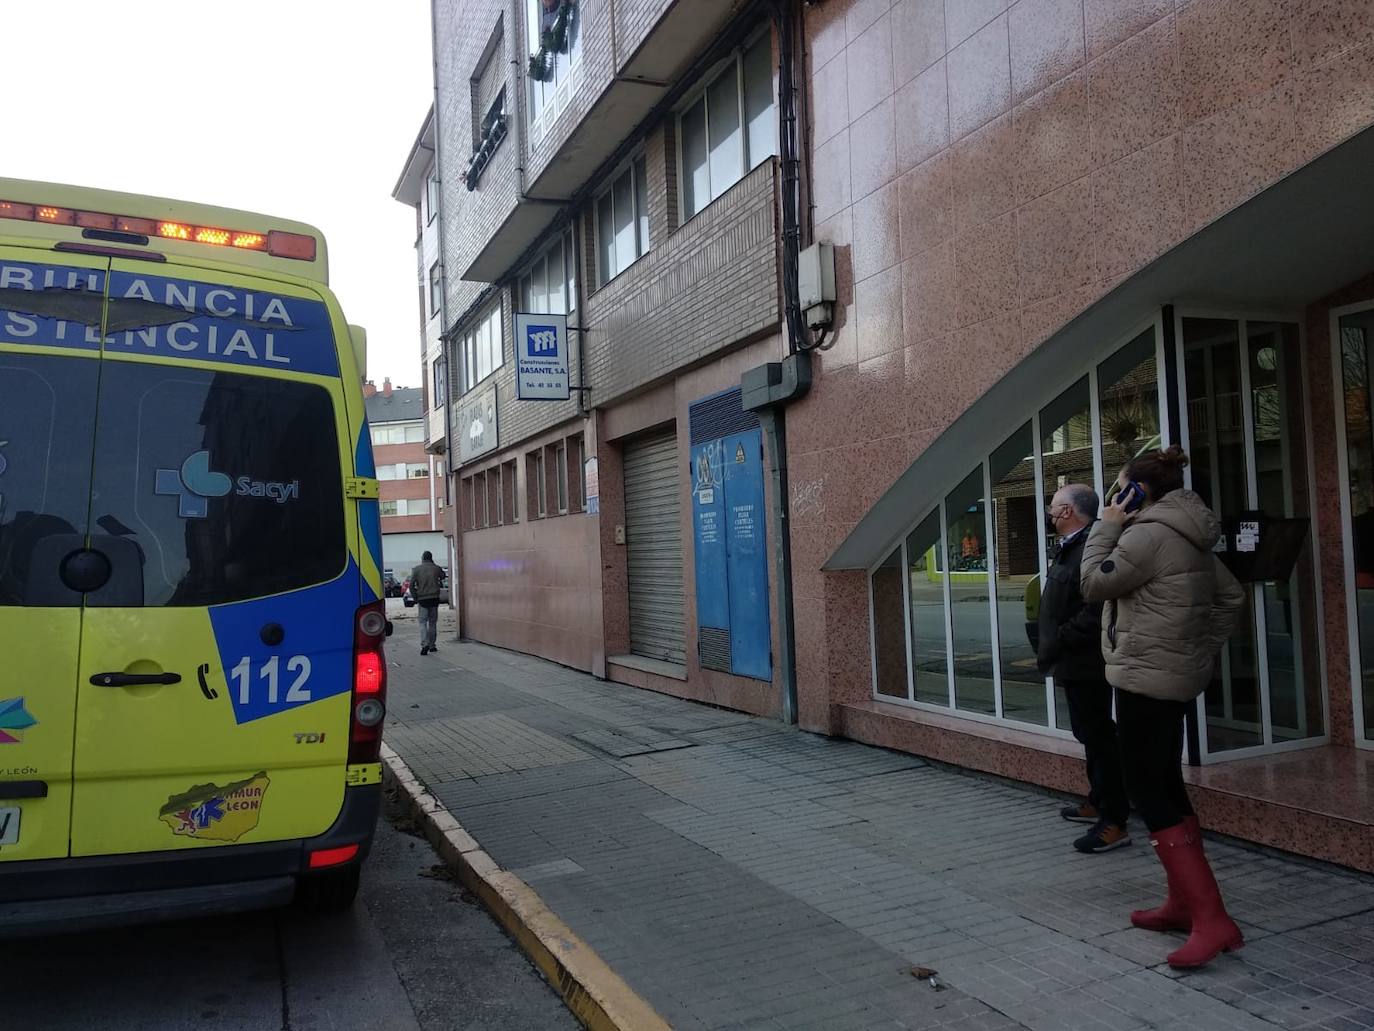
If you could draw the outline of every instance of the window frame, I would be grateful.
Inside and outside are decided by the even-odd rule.
[[[539,39],[530,37],[531,28],[542,26],[541,0],[525,0],[523,25],[520,32],[526,46],[520,77],[525,81],[526,119],[529,142],[533,144],[541,140],[558,117],[565,111],[580,88],[582,80],[584,42],[582,36],[582,5],[575,3],[571,15],[576,36],[569,42],[568,53],[554,55],[555,69],[565,68],[566,72],[561,78],[556,75],[548,80],[536,80],[528,75],[527,61],[540,50],[533,45]],[[541,92],[545,86],[551,94],[549,100],[544,100]],[[541,91],[539,102],[536,104],[536,90]]]
[[[569,513],[570,492],[568,486],[568,449],[566,440],[560,440],[553,445],[554,461],[555,493],[558,514],[565,515]]]
[[[532,467],[532,493],[534,502],[531,518],[546,518],[548,514],[547,507],[547,482],[544,449],[539,447],[527,455],[527,468]]]
[[[426,177],[426,225],[433,223],[438,210],[440,195],[440,185],[437,166],[430,169]]]
[[[641,241],[641,218],[648,220],[649,212],[639,210],[639,172],[643,169],[644,205],[648,208],[648,183],[647,146],[641,145],[633,154],[621,163],[607,179],[605,187],[596,194],[592,207],[592,214],[597,290],[601,289],[626,272],[651,251],[651,225],[646,223]],[[608,270],[602,266],[602,232],[600,215],[603,202],[612,203],[612,230],[615,226],[614,189],[627,175],[630,179],[629,192],[631,208],[631,232],[635,241],[635,256],[618,270]],[[613,265],[619,265],[618,256],[613,256]],[[615,235],[613,231],[611,243],[615,247]]]
[[[1049,389],[1039,392],[1026,411],[1018,409],[1016,416],[998,423],[1006,429],[978,452],[978,462],[951,475],[933,504],[925,505],[866,571],[869,626],[870,697],[878,701],[1051,737],[1072,738],[1070,730],[1058,728],[1058,691],[1052,677],[1046,676],[1047,725],[1004,718],[999,619],[996,579],[999,560],[990,466],[992,455],[1029,422],[1032,432],[1035,498],[1043,500],[1045,488],[1041,417],[1042,410],[1086,377],[1089,382],[1089,395],[1094,489],[1104,498],[1099,367],[1146,332],[1153,334],[1160,439],[1173,440],[1174,428],[1170,415],[1163,307],[1086,357],[1087,373],[1080,364]],[[953,628],[952,572],[947,561],[939,561],[936,567],[942,583],[948,702],[942,705],[915,700],[913,664],[910,583],[903,592],[903,616],[907,648],[907,698],[878,693],[876,622],[873,578],[896,551],[900,553],[904,577],[911,564],[907,539],[933,514],[939,514],[940,546],[945,548],[950,528],[948,497],[977,469],[982,476],[987,567],[989,625],[996,716],[957,707],[955,691],[955,640]],[[1048,569],[1048,557],[1044,533],[1037,535],[1039,574],[1042,585]]]
[[[440,300],[442,292],[442,279],[441,262],[436,259],[429,268],[428,292],[429,296],[428,315],[431,319],[439,314]]]
[[[505,365],[505,320],[503,299],[499,299],[466,327],[459,335],[458,358],[461,364],[463,388],[461,396],[468,394],[498,372]],[[475,375],[479,368],[477,345],[477,335],[490,324],[495,335],[494,339],[487,344],[489,356],[498,359],[480,378]]]
[[[736,47],[703,75],[701,81],[672,109],[676,149],[678,226],[684,225],[707,209],[768,159],[776,157],[779,150],[776,117],[779,100],[776,70],[773,66],[772,25],[765,23],[750,34]],[[710,113],[708,92],[727,73],[732,66],[735,73],[741,147],[741,175],[717,192],[712,184],[710,199],[698,206],[695,211],[689,211],[687,203],[687,178],[686,155],[683,138],[683,117],[700,101],[704,102],[703,121],[707,150],[707,167],[708,181],[710,174]],[[770,75],[771,103],[775,116],[771,152],[755,161],[749,153],[745,66],[745,54],[764,38],[768,40],[770,63],[775,75]]]
[[[561,233],[559,240],[550,240],[536,258],[529,262],[516,278],[515,295],[516,310],[524,313],[573,315],[577,308],[578,261],[573,246],[573,231],[569,228]],[[558,286],[563,297],[564,311],[540,312],[533,305],[531,292],[534,280],[534,270],[542,264],[544,268],[544,281],[547,287],[549,262],[552,251],[562,243],[562,281]]]
[[[431,362],[432,410],[442,410],[447,402],[448,371],[446,362],[440,355],[437,360]]]

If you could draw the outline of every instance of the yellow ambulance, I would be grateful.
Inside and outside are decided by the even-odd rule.
[[[361,389],[366,336],[346,323],[328,282],[324,239],[309,226],[245,212],[117,193],[0,178],[0,937],[307,901],[325,908],[351,904],[380,808],[380,746],[386,687],[385,616],[377,487]]]

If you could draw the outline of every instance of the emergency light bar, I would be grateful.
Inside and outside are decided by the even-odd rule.
[[[264,252],[274,257],[313,261],[316,257],[316,241],[312,236],[274,230],[262,233],[111,214],[0,200],[0,219],[45,223],[108,232],[120,232],[151,238],[158,238]]]

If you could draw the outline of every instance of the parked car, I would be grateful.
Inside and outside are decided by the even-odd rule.
[[[401,597],[404,592],[403,585],[396,578],[393,571],[387,569],[384,573],[384,593],[387,598]]]

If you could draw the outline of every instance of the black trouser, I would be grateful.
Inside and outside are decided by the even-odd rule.
[[[1129,814],[1129,805],[1122,769],[1117,728],[1111,716],[1112,688],[1104,681],[1058,681],[1067,695],[1072,734],[1084,746],[1087,772],[1090,788],[1088,800],[1106,820],[1125,827]]]
[[[1151,833],[1177,825],[1193,812],[1183,779],[1182,769],[1185,717],[1191,703],[1161,700],[1122,690],[1117,692],[1117,719],[1122,761],[1127,788],[1131,799]]]

